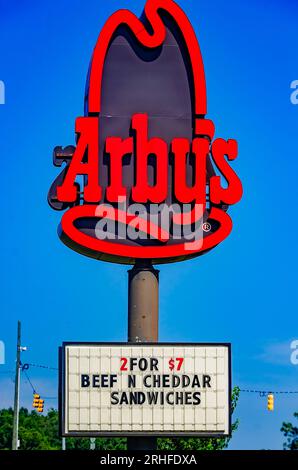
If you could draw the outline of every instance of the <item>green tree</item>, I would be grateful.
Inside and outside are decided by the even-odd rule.
[[[281,431],[287,439],[283,446],[285,450],[298,450],[298,426],[294,426],[292,423],[288,422],[283,422],[281,429]],[[298,412],[294,413],[294,418],[298,419]]]
[[[13,420],[13,413],[11,408],[9,409],[4,409],[0,410],[0,449],[11,449],[12,442]]]
[[[56,410],[50,410],[47,415],[43,415],[39,414],[35,411],[29,412],[26,408],[21,408],[19,416],[19,429],[20,449],[25,450],[39,450],[43,449],[48,450],[52,450],[61,448],[61,440],[58,436],[58,415]],[[10,408],[0,410],[0,449],[4,450],[11,449],[12,440],[13,418],[13,410]]]
[[[29,412],[26,408],[21,408],[19,418],[19,428],[20,450],[57,450],[61,449],[62,443],[59,433],[59,423],[58,412],[53,409],[48,411],[47,415],[40,414],[35,411]],[[0,450],[11,450],[13,423],[13,410],[11,408],[0,410]],[[108,439],[99,437],[96,441],[96,450],[126,450],[126,438],[114,438]],[[76,450],[87,450],[91,447],[89,438],[67,438],[67,449]]]
[[[185,451],[198,450],[223,450],[227,447],[232,436],[231,437],[215,438],[162,438],[158,439],[158,450],[181,450]],[[232,402],[231,406],[232,410],[232,414],[235,411],[240,394],[240,387],[234,387],[232,395]],[[237,430],[239,423],[238,419],[232,423],[232,434]]]
[[[46,415],[37,413],[35,410],[30,412],[26,408],[21,408],[19,418],[19,428],[20,450],[57,450],[61,449],[61,439],[59,436],[59,431],[58,412],[51,408]],[[158,438],[158,450],[221,450],[226,448],[229,442],[230,438],[162,438]],[[11,449],[13,422],[13,410],[11,408],[0,410],[0,450],[6,450]],[[126,438],[97,438],[95,446],[96,450],[126,450],[127,444]],[[90,448],[90,438],[66,438],[66,448],[69,450],[86,450]],[[238,387],[233,390],[232,399],[232,411],[235,410],[239,396],[240,389]],[[238,428],[238,419],[232,424],[232,433]]]

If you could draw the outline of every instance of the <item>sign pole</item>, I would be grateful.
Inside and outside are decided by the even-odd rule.
[[[139,343],[158,342],[158,308],[159,286],[159,270],[156,270],[149,261],[138,261],[131,270],[128,271],[129,278],[128,305],[128,342],[133,343]],[[127,442],[127,450],[157,450],[157,438],[153,437],[128,437]]]

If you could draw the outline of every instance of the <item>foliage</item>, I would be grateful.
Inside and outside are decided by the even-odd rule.
[[[58,412],[52,408],[45,416],[34,411],[30,412],[25,408],[21,408],[19,418],[19,428],[20,450],[61,450],[62,443],[58,431],[59,427],[58,420]],[[6,450],[11,449],[13,422],[13,410],[11,408],[0,410],[0,450]],[[101,450],[122,450],[126,449],[126,438],[112,439],[101,438],[96,440],[96,449]],[[76,438],[67,438],[67,449],[71,449],[86,450],[90,448],[90,438],[84,438],[78,439]]]
[[[281,429],[281,431],[287,439],[283,446],[285,450],[298,450],[298,426],[295,426],[291,423],[287,422],[283,422]],[[298,419],[298,412],[296,412],[295,414],[294,412],[294,417]]]
[[[158,446],[159,450],[181,450],[185,451],[198,450],[222,450],[227,448],[229,442],[232,436],[231,437],[219,438],[166,438],[158,439]],[[234,387],[232,395],[232,414],[235,410],[240,395],[240,391],[239,387]],[[239,423],[237,419],[232,425],[232,433],[237,430]]]
[[[20,450],[61,450],[61,439],[58,432],[58,412],[52,408],[47,414],[40,414],[35,411],[29,412],[26,408],[21,408],[19,418],[19,428]],[[196,438],[158,438],[158,450],[220,450],[226,448],[231,437],[227,438],[206,438],[202,439]],[[13,422],[13,410],[11,408],[0,410],[0,450],[6,450],[11,449]],[[96,438],[96,450],[126,450],[126,438]],[[86,450],[90,448],[90,438],[67,438],[66,443],[67,449],[78,450]],[[232,399],[232,410],[235,410],[240,391],[238,387],[233,390]],[[232,424],[232,431],[236,430],[238,426],[238,420]]]

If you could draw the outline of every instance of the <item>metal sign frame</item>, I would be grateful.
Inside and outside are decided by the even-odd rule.
[[[231,343],[202,343],[158,342],[137,343],[119,342],[63,342],[61,347],[59,347],[59,386],[58,399],[59,421],[59,432],[62,437],[139,437],[143,436],[150,437],[193,437],[216,438],[227,438],[231,437],[232,423],[231,421],[232,415],[231,405],[232,395],[231,360]],[[70,431],[66,432],[65,427],[65,400],[66,392],[65,369],[65,362],[66,358],[65,351],[67,346],[112,347],[117,346],[135,348],[150,346],[161,347],[190,347],[194,346],[209,347],[227,347],[228,351],[228,402],[229,410],[228,433],[220,433],[217,431],[178,431],[164,431],[160,432],[150,431]]]

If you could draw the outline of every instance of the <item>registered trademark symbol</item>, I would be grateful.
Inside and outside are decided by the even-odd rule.
[[[205,232],[209,232],[211,229],[212,228],[210,223],[208,222],[204,222],[202,225],[202,230]]]

